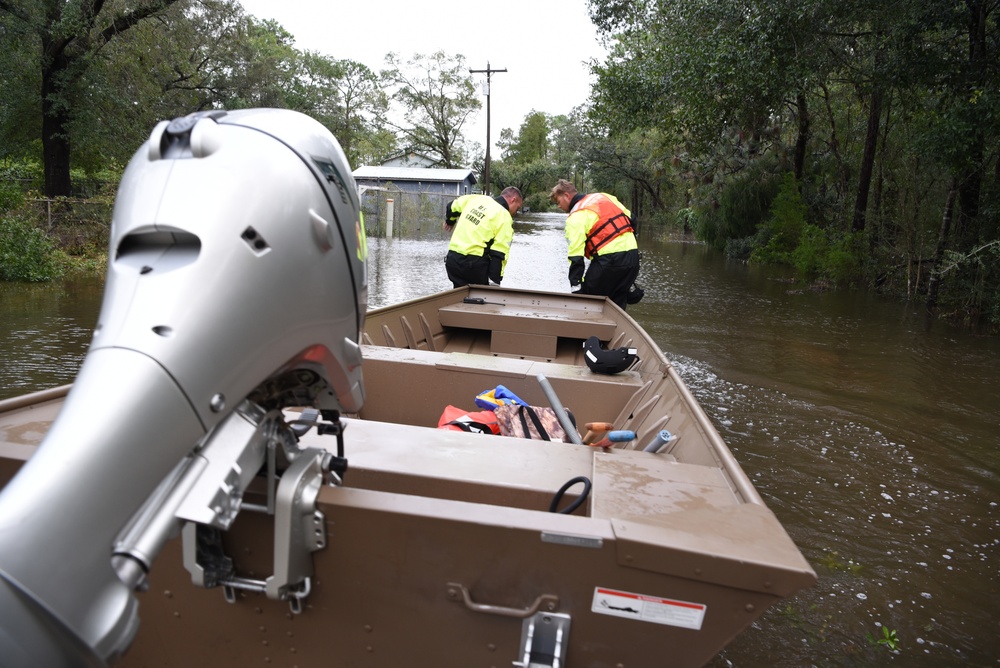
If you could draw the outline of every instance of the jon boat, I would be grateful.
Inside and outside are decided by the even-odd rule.
[[[344,455],[339,484],[316,484],[303,472],[294,491],[269,489],[260,476],[248,484],[240,514],[210,550],[215,560],[194,556],[201,537],[189,522],[182,539],[169,541],[148,576],[148,591],[139,595],[141,629],[119,664],[125,666],[663,666],[702,666],[773,604],[814,583],[815,574],[752,484],[675,369],[647,333],[621,309],[602,298],[479,286],[457,289],[368,312],[361,346],[366,399],[361,410],[327,426],[308,412],[284,411],[299,434],[299,447]],[[501,384],[531,405],[566,408],[585,437],[588,423],[606,422],[636,438],[602,447],[437,429],[442,410],[451,405],[476,411],[475,396]],[[0,402],[0,479],[4,484],[32,453],[61,407],[65,387]],[[611,375],[594,373],[586,363],[583,343],[595,335],[607,349],[634,348],[639,360],[633,368]],[[573,513],[559,513],[583,495],[590,490]],[[217,577],[216,560],[232,565]]]

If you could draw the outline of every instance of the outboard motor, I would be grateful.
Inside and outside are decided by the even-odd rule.
[[[124,172],[114,209],[104,301],[91,346],[61,412],[36,453],[0,494],[0,661],[6,666],[100,666],[113,661],[129,646],[139,624],[129,569],[141,575],[175,526],[158,529],[154,548],[140,540],[156,522],[136,519],[137,514],[156,515],[164,499],[184,497],[170,478],[195,480],[214,436],[238,421],[240,411],[277,414],[287,406],[314,406],[326,415],[358,411],[364,400],[359,340],[367,307],[366,240],[355,183],[343,152],[332,134],[312,118],[287,110],[206,111],[158,124]],[[255,445],[246,459],[230,465],[222,489],[245,483],[259,470],[263,455]],[[211,521],[224,528],[239,507],[239,497],[220,502]]]

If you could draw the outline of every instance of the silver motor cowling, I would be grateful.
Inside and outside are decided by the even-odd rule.
[[[138,625],[135,598],[110,565],[114,538],[169,472],[246,397],[270,409],[294,405],[355,413],[364,401],[359,342],[367,304],[366,243],[355,183],[339,143],[322,125],[305,115],[285,110],[208,111],[160,123],[130,162],[122,179],[113,215],[105,296],[93,341],[65,405],[36,453],[0,495],[0,655],[7,666],[101,665],[114,659],[129,645]]]

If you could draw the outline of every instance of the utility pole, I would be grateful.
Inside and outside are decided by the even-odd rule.
[[[486,70],[475,70],[470,68],[470,73],[485,73],[487,77],[485,87],[485,91],[487,102],[487,123],[485,163],[483,193],[489,196],[490,192],[490,124],[490,81],[492,73],[507,72],[507,68],[499,69],[492,69],[488,60]]]

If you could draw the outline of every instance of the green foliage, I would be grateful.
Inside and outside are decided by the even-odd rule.
[[[677,210],[675,217],[676,226],[683,229],[693,229],[697,227],[697,214],[695,210],[689,207],[685,207]]]
[[[821,273],[825,259],[830,251],[830,242],[825,232],[817,226],[803,223],[801,227],[800,234],[795,247],[789,252],[783,253],[784,257],[780,263],[791,264],[797,269],[799,273],[809,278],[813,278]],[[757,257],[756,250],[752,256]]]
[[[532,110],[525,118],[521,126],[516,140],[511,147],[509,159],[517,163],[529,163],[534,161],[547,159],[550,148],[550,143],[549,139],[550,129],[548,118],[546,114]]]
[[[37,228],[28,216],[12,212],[0,213],[0,280],[8,281],[37,282],[50,280],[59,276],[60,268],[56,260],[55,244],[47,237],[43,231]]]
[[[779,264],[793,266],[802,277],[809,280],[822,279],[838,284],[852,283],[860,272],[860,263],[855,234],[837,235],[807,221],[808,208],[801,194],[799,184],[791,174],[786,174],[777,195],[774,199],[766,222],[751,236],[728,240],[726,246],[727,256],[764,264]]]
[[[2,213],[20,208],[24,202],[24,195],[22,189],[15,184],[7,181],[0,181],[0,213]]]
[[[548,193],[544,192],[535,192],[525,197],[523,206],[528,210],[536,212],[542,212],[552,210],[554,206],[549,199]]]
[[[866,3],[823,0],[721,0],[589,0],[590,15],[610,47],[607,61],[591,66],[596,80],[589,117],[614,149],[600,148],[606,156],[621,151],[635,132],[655,127],[664,140],[647,151],[651,159],[669,159],[671,167],[653,172],[661,185],[660,210],[695,209],[697,236],[733,256],[792,265],[805,276],[845,283],[865,283],[907,298],[923,299],[930,272],[908,271],[945,249],[964,259],[943,275],[938,305],[942,315],[976,326],[1000,327],[1000,270],[976,260],[977,249],[1000,238],[1000,198],[996,146],[1000,141],[1000,45],[997,7],[990,3],[928,3],[921,0],[875,0]],[[756,194],[766,193],[766,179],[747,175],[760,163],[759,175],[795,167],[805,208],[778,203],[771,219]],[[604,181],[606,171],[639,184],[630,166],[587,153],[591,174]],[[960,184],[953,224],[943,236],[941,221],[950,183]],[[873,100],[881,100],[880,115],[870,116]]]
[[[13,160],[9,159],[0,162],[0,182],[18,183],[22,190],[27,189],[40,190],[43,183],[43,174],[42,165],[36,161],[24,160]]]
[[[383,90],[377,74],[361,63],[350,60],[337,60],[316,52],[306,51],[300,62],[302,72],[297,78],[300,100],[297,108],[323,123],[338,139],[351,165],[376,163],[394,150],[395,142],[391,134],[385,131],[384,118],[388,115],[389,99]]]
[[[828,550],[823,553],[819,559],[819,563],[829,571],[833,572],[838,571],[843,571],[855,574],[860,573],[863,567],[852,559],[844,561],[843,557],[835,550]]]
[[[792,174],[785,174],[779,190],[771,205],[768,218],[761,231],[765,243],[755,248],[750,257],[751,261],[770,264],[793,264],[792,255],[799,246],[806,223],[806,206],[800,194],[798,184]],[[808,266],[815,252],[807,251],[802,254],[803,266]],[[815,241],[817,234],[811,234],[811,241]],[[822,231],[817,229],[818,236],[822,237]]]
[[[25,23],[0,9],[0,38],[3,46],[0,50],[0,100],[4,100],[0,107],[0,159],[25,157],[34,154],[40,155],[41,107],[39,92],[41,88],[41,79],[37,61],[37,38]]]
[[[876,638],[870,633],[867,634],[867,638],[870,643],[875,646],[882,646],[893,652],[898,651],[899,647],[899,642],[897,634],[895,630],[890,630],[887,626],[881,625],[882,630],[881,637]]]
[[[755,247],[753,236],[739,239],[729,239],[725,241],[724,252],[725,256],[734,260],[749,261],[751,255]]]
[[[939,299],[943,314],[950,320],[960,322],[971,328],[988,333],[1000,333],[1000,240],[994,240],[980,245],[967,253],[951,251],[946,252],[941,272],[944,287]]]
[[[697,207],[697,225],[694,229],[698,238],[721,250],[729,239],[739,239],[754,235],[770,214],[771,205],[779,190],[779,179],[763,170],[761,165],[756,165],[714,189],[714,198]]]
[[[105,178],[94,174],[111,165],[125,165],[158,121],[212,108],[276,107],[296,109],[317,117],[339,138],[351,164],[376,160],[392,152],[396,138],[383,127],[388,101],[377,75],[362,64],[296,51],[293,36],[277,23],[248,16],[237,0],[159,0],[154,3],[100,3],[96,13],[82,10],[93,3],[53,3],[46,0],[27,0],[13,4],[0,2],[0,30],[5,48],[0,53],[0,156],[42,160],[42,80],[54,82],[57,89],[47,96],[59,114],[57,126],[46,140],[58,139],[53,149],[44,151],[45,158],[58,157],[46,174],[59,173],[58,184],[39,184],[51,195],[92,195]],[[67,40],[59,59],[42,51],[51,30]]]
[[[550,161],[540,159],[525,163],[519,163],[506,160],[491,163],[491,181],[497,192],[504,187],[511,186],[517,187],[526,198],[534,193],[543,194],[546,203],[549,191],[559,177]]]
[[[167,14],[180,0],[160,0],[150,3],[51,2],[46,0],[24,0],[15,4],[5,2],[0,5],[0,16],[4,22],[0,34],[16,35],[13,63],[17,68],[12,78],[4,80],[0,88],[13,87],[15,95],[3,97],[14,107],[0,118],[0,138],[12,137],[19,148],[13,155],[26,156],[29,148],[19,127],[28,117],[35,120],[25,126],[38,131],[45,163],[45,193],[50,196],[70,196],[71,182],[70,175],[72,138],[74,133],[88,129],[95,133],[114,125],[115,119],[97,115],[95,124],[79,124],[86,111],[106,99],[107,87],[93,87],[92,71],[103,62],[106,47],[135,28]],[[24,86],[33,81],[37,84],[34,89]],[[137,106],[139,101],[133,97],[131,103]]]

